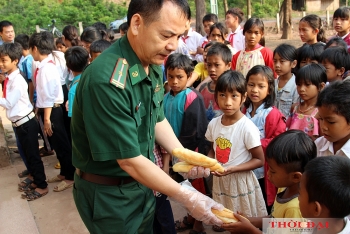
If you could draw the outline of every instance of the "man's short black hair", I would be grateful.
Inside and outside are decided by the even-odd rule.
[[[20,44],[21,44],[22,48],[25,50],[29,50],[29,36],[25,34],[20,34],[16,36],[14,40],[16,42]]]
[[[82,72],[87,65],[88,63],[89,58],[89,54],[87,50],[80,46],[74,46],[70,48],[65,52],[65,58],[67,67],[71,70],[75,72]]]
[[[103,39],[99,39],[101,40],[94,41],[90,46],[90,52],[93,53],[101,53],[110,46],[111,46],[111,42],[108,41]]]
[[[350,159],[345,156],[325,156],[323,157],[319,157],[309,162],[305,168],[304,176],[306,177],[306,182],[305,187],[308,194],[309,202],[317,202],[326,207],[329,211],[330,218],[337,218],[342,219],[350,214]]]
[[[4,20],[0,22],[0,32],[2,32],[4,27],[13,26],[13,25],[10,21]]]
[[[273,139],[267,147],[266,152],[266,159],[274,159],[277,165],[281,166],[285,169],[287,173],[295,172],[299,172],[303,173],[306,165],[310,160],[314,159],[317,155],[317,151],[316,146],[312,139],[308,135],[302,131],[298,130],[289,130],[279,135]]]
[[[225,44],[219,43],[215,43],[217,44],[212,45],[209,49],[207,53],[207,58],[214,55],[221,57],[221,58],[224,62],[226,65],[232,61],[232,54],[230,49]]]
[[[336,81],[331,83],[324,88],[319,94],[317,98],[316,107],[322,107],[322,106],[334,111],[337,115],[343,116],[346,120],[349,125],[350,123],[350,87],[350,83],[349,79],[344,81]]]
[[[12,62],[13,61],[17,59],[19,63],[20,58],[21,60],[22,54],[22,47],[19,43],[15,42],[13,43],[4,43],[1,48],[0,52],[1,56],[9,56]]]
[[[29,41],[29,48],[33,49],[34,47],[34,46],[38,48],[39,53],[43,55],[47,55],[51,53],[55,49],[54,40],[53,34],[49,32],[45,31],[41,32],[32,34]]]
[[[122,23],[119,27],[119,33],[120,31],[121,30],[126,33],[128,31],[129,27],[128,23],[126,22]]]
[[[168,1],[172,2],[173,4],[178,6],[181,10],[186,19],[190,19],[190,8],[187,0],[131,0],[129,6],[127,16],[127,20],[129,27],[131,20],[132,16],[136,14],[140,14],[144,19],[146,25],[147,25],[155,21],[159,18],[160,14],[159,13],[162,8],[163,4]]]

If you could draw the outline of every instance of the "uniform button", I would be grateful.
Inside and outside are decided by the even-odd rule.
[[[152,116],[152,111],[151,114]]]
[[[150,139],[152,139],[152,136],[150,136]]]

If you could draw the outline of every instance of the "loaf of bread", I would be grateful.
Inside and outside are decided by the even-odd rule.
[[[183,161],[181,162],[179,162],[173,165],[173,167],[172,167],[174,172],[179,172],[186,173],[190,171],[190,170],[195,166],[187,163],[188,162]]]
[[[172,167],[174,172],[186,172],[186,173],[190,171],[195,165],[189,164],[188,162],[184,161],[180,162],[179,162],[173,165],[173,167]],[[224,168],[218,163],[217,162],[214,166],[210,167],[210,171],[216,171],[222,173],[224,172]]]
[[[196,166],[200,166],[204,167],[209,168],[215,165],[216,165],[217,161],[216,159],[210,158],[204,155],[194,151],[183,148],[176,148],[172,150],[172,155],[184,161],[188,162],[188,163]]]
[[[212,213],[218,217],[223,223],[231,223],[238,222],[238,221],[233,214],[234,212],[226,208],[224,210],[220,211],[215,209],[211,209]],[[241,216],[242,217],[246,219],[245,217]]]

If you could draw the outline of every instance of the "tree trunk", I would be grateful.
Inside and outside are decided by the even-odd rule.
[[[248,20],[251,16],[252,15],[251,10],[251,0],[247,0],[247,18]]]
[[[196,12],[196,32],[201,33],[199,34],[204,35],[204,30],[202,22],[202,20],[206,12],[205,1],[206,0],[195,0]]]
[[[292,12],[292,0],[284,0],[284,4],[282,4],[283,10],[283,28],[282,35],[281,39],[291,39],[292,37],[292,18],[291,20]]]
[[[227,0],[223,0],[224,5],[224,9],[225,15],[228,10],[228,4]]]

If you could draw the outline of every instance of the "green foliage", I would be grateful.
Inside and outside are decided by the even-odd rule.
[[[261,2],[257,2],[253,3],[252,10],[252,15],[253,17],[264,18],[269,17],[273,17],[275,16],[278,11],[279,13],[278,3],[278,1],[276,5],[276,1],[266,0],[265,1],[263,5]]]
[[[13,23],[17,34],[23,33],[32,34],[35,30],[35,26],[38,25],[42,28],[47,28],[52,19],[56,19],[56,27],[61,30],[62,30],[64,26],[70,24],[78,27],[78,23],[82,22],[84,27],[90,26],[95,22],[100,21],[104,23],[109,27],[110,22],[125,17],[127,12],[127,6],[125,2],[121,4],[117,4],[103,0],[63,0],[61,4],[56,0],[0,0],[0,4],[2,7],[0,9],[0,20],[8,20]]]

